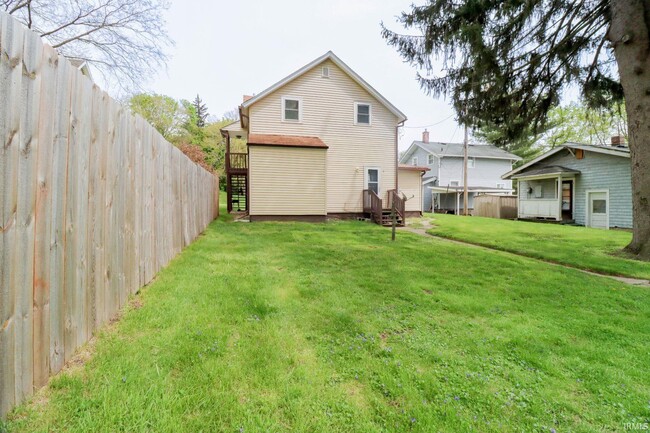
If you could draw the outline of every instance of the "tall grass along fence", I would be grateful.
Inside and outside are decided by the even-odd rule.
[[[0,13],[0,261],[0,417],[46,383],[50,375],[58,372],[95,330],[110,319],[125,303],[128,297],[144,285],[216,217],[218,210],[218,180],[167,142],[140,117],[132,115],[32,32],[7,15]]]

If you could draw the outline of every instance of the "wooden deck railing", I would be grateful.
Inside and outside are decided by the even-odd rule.
[[[370,190],[363,190],[363,198],[364,212],[370,214],[374,222],[379,224],[381,220],[382,216],[383,205],[382,200],[374,191]]]
[[[247,171],[248,167],[248,153],[230,153],[226,155],[226,169],[227,173]]]
[[[393,209],[393,201],[395,205],[395,210],[398,217],[401,217],[403,221],[405,217],[405,199],[398,191],[394,190],[388,190],[388,201],[389,209]]]

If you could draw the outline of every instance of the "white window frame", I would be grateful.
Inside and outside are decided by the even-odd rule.
[[[504,183],[496,183],[496,188],[499,189],[506,189],[506,184]]]
[[[419,160],[417,156],[413,156],[415,157],[412,157],[411,165],[417,167],[418,165]]]
[[[468,168],[472,169],[476,167],[476,161],[475,157],[468,157]]]
[[[428,165],[433,165],[435,163],[435,159],[434,155],[430,154],[429,153],[427,157]]]
[[[607,222],[606,229],[609,230],[610,228],[610,203],[611,205],[610,198],[609,189],[590,189],[585,191],[586,199],[586,214],[585,227],[591,227],[592,209],[590,205],[590,195],[593,193],[606,193],[607,209]]]
[[[330,70],[329,66],[322,66],[321,71],[321,77],[324,78],[330,78]]]
[[[287,96],[282,96],[281,101],[281,118],[282,122],[297,123],[301,123],[303,118],[303,114],[304,108],[303,103],[303,99],[299,97]],[[298,101],[298,119],[287,119],[285,116],[285,100]]]
[[[461,186],[459,180],[450,180],[449,182],[449,186],[452,187],[457,187]],[[456,185],[452,185],[455,183],[456,183]]]
[[[365,166],[364,169],[364,189],[368,189],[369,173],[368,175],[369,170],[376,170],[377,172],[377,196],[378,194],[381,198],[381,171],[380,167],[374,166]]]
[[[365,126],[371,126],[372,124],[372,104],[370,103],[358,101],[359,102],[354,102],[354,125]],[[367,105],[369,108],[369,122],[367,123],[359,123],[358,120],[358,109],[359,105]]]

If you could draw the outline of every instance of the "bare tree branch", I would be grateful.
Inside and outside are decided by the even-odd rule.
[[[174,44],[167,34],[163,13],[169,6],[168,0],[1,0],[0,4],[7,12],[41,35],[45,40],[66,57],[85,60],[109,80],[109,84],[117,84],[123,91],[130,92],[141,89],[144,77],[150,77],[165,67],[168,58],[165,50]]]

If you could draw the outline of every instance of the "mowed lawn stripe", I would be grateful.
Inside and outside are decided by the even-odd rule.
[[[85,365],[53,378],[49,388],[10,415],[9,431],[127,431],[131,432],[160,431],[313,431],[317,432],[460,431],[621,431],[623,423],[646,420],[650,415],[648,397],[649,357],[646,344],[650,336],[650,291],[516,256],[400,233],[392,244],[389,231],[360,221],[322,224],[278,223],[247,224],[218,222],[170,264],[138,297],[143,306],[129,310],[112,328],[99,334],[92,357]]]
[[[461,217],[453,215],[435,214],[426,214],[425,218],[435,226],[427,231],[433,235],[471,243],[583,269],[605,274],[650,280],[650,262],[636,260],[621,250],[632,240],[632,232],[621,230],[606,230],[575,226],[516,221],[477,217]]]

